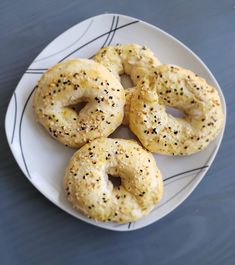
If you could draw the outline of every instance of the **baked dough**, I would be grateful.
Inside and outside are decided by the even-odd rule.
[[[96,62],[100,63],[110,70],[120,81],[120,75],[125,74],[129,75],[132,80],[134,87],[138,81],[144,76],[149,73],[150,69],[161,64],[159,60],[155,57],[153,52],[145,46],[141,46],[136,44],[123,44],[115,46],[108,46],[101,49],[93,58]],[[123,121],[123,125],[128,125],[129,115],[129,111],[130,103],[129,101],[132,96],[133,88],[131,89],[125,89],[126,94],[126,98],[125,113]]]
[[[224,117],[219,94],[215,88],[207,84],[205,80],[199,77],[190,71],[174,65],[162,65],[155,68],[152,74],[142,79],[138,85],[131,100],[130,117],[130,127],[132,131],[139,139],[145,148],[152,152],[171,155],[189,155],[204,149],[218,134],[223,126],[224,122]],[[181,118],[177,118],[167,113],[166,106],[172,107],[180,110],[184,113],[185,117]]]
[[[163,193],[163,183],[161,174],[156,165],[153,155],[149,152],[145,150],[136,142],[131,140],[104,138],[99,138],[85,145],[73,155],[66,170],[64,181],[65,188],[68,199],[74,207],[82,212],[89,217],[99,221],[110,221],[122,223],[134,221],[149,213],[160,200]],[[121,177],[121,186],[115,186],[109,181],[108,174],[115,176]]]
[[[56,65],[43,74],[38,84],[34,94],[33,103],[36,115],[38,120],[54,138],[64,144],[75,148],[80,147],[89,141],[99,137],[105,137],[109,135],[121,124],[124,113],[125,96],[123,87],[117,79],[103,66],[91,60],[81,59],[72,59]],[[73,107],[80,102],[88,103],[78,113]]]

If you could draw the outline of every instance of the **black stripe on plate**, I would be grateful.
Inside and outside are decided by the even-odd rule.
[[[108,44],[109,45],[110,45],[116,32],[119,20],[119,15],[117,18],[115,27],[111,38]]]
[[[40,73],[40,71],[34,72],[30,72],[26,71],[25,74],[41,74],[45,73],[41,71]]]
[[[185,175],[183,174],[189,173],[202,169],[209,167],[209,165],[204,165],[204,166],[196,168],[182,172],[171,176],[163,180],[166,181],[170,179],[174,178],[178,176]]]
[[[49,70],[46,68],[28,68],[27,71],[40,71],[41,70],[42,71]]]
[[[115,29],[113,29],[110,31],[102,34],[93,39],[79,47],[64,57],[58,62],[60,62],[64,60],[79,50],[93,42],[102,37],[110,33],[111,32],[118,30],[119,30],[126,27],[139,22],[140,21],[136,20],[118,27]]]
[[[15,131],[16,124],[17,114],[17,100],[15,90],[13,94],[14,100],[14,105],[15,109],[14,116],[14,121],[12,134],[11,141],[11,145],[13,143]]]
[[[114,22],[116,18],[117,17],[113,16],[111,26],[109,32],[109,34],[108,34],[106,39],[101,48],[103,48],[106,44],[108,40],[111,33],[111,29],[112,31],[113,29]]]
[[[36,88],[36,85],[29,95],[27,99],[23,108],[23,109],[20,120],[19,129],[19,136],[20,148],[23,161],[28,177],[31,179],[30,173],[28,169],[28,168],[24,155],[22,145],[22,123],[25,110],[27,106],[28,102],[30,99],[32,95]]]

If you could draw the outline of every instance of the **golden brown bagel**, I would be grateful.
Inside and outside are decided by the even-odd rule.
[[[131,100],[130,117],[130,127],[133,132],[139,139],[145,148],[152,152],[154,152],[171,155],[188,155],[202,150],[217,136],[224,124],[224,118],[220,98],[216,89],[206,83],[204,79],[197,76],[192,72],[177,66],[171,65],[162,65],[155,68],[151,76],[147,76],[140,81]],[[171,115],[166,112],[166,106],[176,108],[182,111],[186,116],[182,118],[177,118]]]
[[[125,96],[123,88],[117,79],[106,68],[92,60],[78,59],[72,59],[56,65],[43,74],[37,85],[34,95],[33,104],[38,121],[43,125],[52,136],[64,144],[73,147],[80,147],[87,142],[96,138],[109,135],[121,124],[124,113]],[[71,107],[81,102],[87,103],[78,113]]]
[[[74,154],[69,163],[65,173],[64,184],[68,199],[74,207],[93,219],[100,221],[110,221],[123,223],[137,220],[150,212],[162,197],[163,189],[163,183],[161,175],[155,163],[153,155],[149,152],[143,149],[137,142],[130,140],[103,138],[99,138],[85,145],[78,151]],[[113,186],[112,181],[109,181],[108,174],[121,177],[121,186]]]
[[[140,79],[147,74],[149,74],[150,69],[161,64],[159,60],[155,57],[153,52],[145,46],[141,46],[136,44],[121,44],[123,45],[111,46],[103,48],[97,53],[93,59],[97,62],[101,63],[103,65],[107,68],[120,80],[120,75],[125,74],[129,75],[132,81],[134,86],[135,86],[139,79]],[[128,124],[129,110],[130,105],[129,100],[132,96],[133,88],[131,89],[126,89],[126,93],[127,97],[126,98],[125,113],[123,121],[123,124],[126,125]]]

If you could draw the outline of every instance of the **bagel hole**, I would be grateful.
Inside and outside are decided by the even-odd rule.
[[[120,75],[120,79],[122,86],[126,89],[132,88],[134,85],[129,75],[125,74],[121,74],[123,75]]]
[[[86,106],[87,102],[86,101],[82,101],[84,102],[81,102],[74,104],[67,106],[72,109],[78,113]]]
[[[185,117],[185,113],[182,111],[178,109],[172,107],[166,106],[165,111],[169,114],[177,118],[183,118]]]
[[[113,176],[109,174],[108,173],[108,178],[111,183],[112,183],[114,187],[118,187],[121,186],[121,178],[118,176]]]

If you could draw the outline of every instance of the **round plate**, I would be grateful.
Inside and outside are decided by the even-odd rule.
[[[63,176],[66,165],[75,150],[64,146],[53,139],[46,132],[35,120],[32,108],[32,94],[37,81],[45,70],[55,64],[71,57],[90,58],[102,47],[108,45],[114,45],[118,43],[136,43],[147,46],[152,49],[161,62],[179,65],[192,70],[203,77],[219,91],[225,116],[226,116],[226,106],[222,92],[217,82],[205,64],[188,48],[169,34],[154,26],[134,18],[116,14],[103,14],[86,20],[69,29],[54,40],[38,55],[24,74],[16,88],[10,101],[6,115],[5,126],[8,141],[12,152],[18,164],[25,175],[38,190],[51,201],[65,211],[79,219],[94,225],[104,228],[119,231],[128,231],[141,228],[158,220],[169,213],[185,200],[198,184],[212,163],[222,140],[223,132],[204,150],[194,155],[182,157],[173,157],[154,154],[155,158],[164,178],[165,189],[163,199],[149,215],[136,222],[124,224],[97,222],[87,218],[71,207],[66,198],[63,188]],[[110,137],[134,138],[128,128],[121,127]]]

